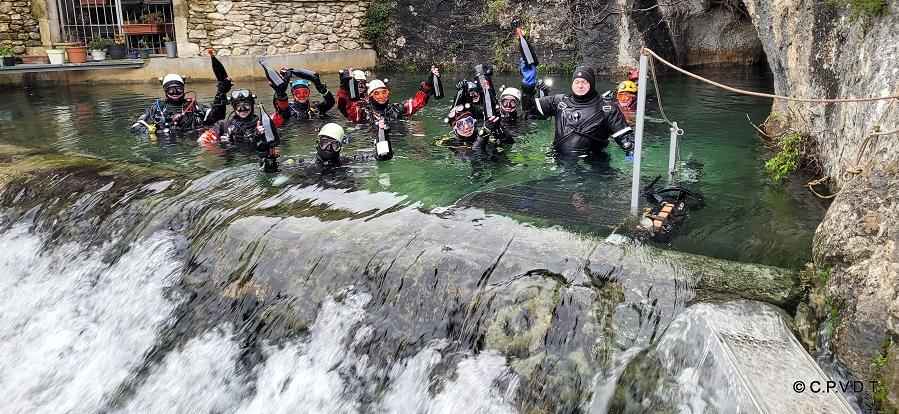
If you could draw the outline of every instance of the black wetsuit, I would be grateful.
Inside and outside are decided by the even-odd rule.
[[[608,139],[613,138],[628,155],[633,149],[633,132],[620,112],[616,102],[605,98],[595,91],[595,82],[592,82],[592,70],[579,67],[577,71],[590,72],[591,84],[590,92],[583,96],[577,96],[573,94],[558,94],[535,99],[535,88],[531,86],[523,86],[523,101],[536,102],[530,109],[530,115],[540,118],[555,117],[555,135],[552,148],[559,154],[571,154],[576,155],[601,152],[608,144]]]
[[[167,99],[158,99],[132,126],[131,131],[136,133],[159,132],[166,132],[173,135],[194,133],[202,130],[204,117],[206,118],[210,108],[191,99],[182,99],[175,101]]]
[[[277,103],[277,98],[275,98],[275,107],[278,108],[278,112],[284,121],[292,119],[300,121],[324,117],[327,111],[331,109],[335,105],[336,101],[333,95],[330,91],[325,91],[327,92],[323,95],[324,101],[320,102],[316,102],[308,101],[304,103],[294,100],[286,109],[280,109]]]

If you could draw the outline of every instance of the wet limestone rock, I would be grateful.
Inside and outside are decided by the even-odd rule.
[[[864,380],[872,380],[871,364],[882,351],[883,341],[899,333],[888,321],[894,317],[890,310],[897,297],[899,259],[895,245],[899,239],[897,209],[899,190],[897,135],[867,136],[877,126],[881,132],[899,129],[899,104],[882,101],[839,104],[788,102],[777,100],[772,109],[789,120],[790,126],[812,137],[821,166],[835,191],[841,189],[816,233],[814,249],[818,268],[834,267],[825,288],[828,300],[837,306],[838,319],[833,348],[855,375]],[[775,93],[782,95],[821,98],[885,96],[899,92],[899,14],[899,0],[885,1],[891,13],[853,17],[847,2],[824,2],[808,0],[789,2],[751,0],[745,2],[755,24],[773,74]],[[899,400],[899,387],[890,389],[890,400]]]

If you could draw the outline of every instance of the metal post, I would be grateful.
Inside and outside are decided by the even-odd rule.
[[[639,195],[643,132],[646,100],[646,90],[648,86],[646,82],[646,78],[648,55],[641,53],[639,64],[638,95],[638,99],[635,132],[635,143],[633,169],[632,187],[631,196],[631,214],[636,215],[638,211],[638,199]]]
[[[669,180],[677,169],[676,160],[679,142],[679,130],[678,126],[676,122],[672,122],[672,125],[670,129],[670,138],[669,157],[668,170],[669,171]]]

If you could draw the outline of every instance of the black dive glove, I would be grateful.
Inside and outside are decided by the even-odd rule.
[[[627,134],[615,139],[617,143],[622,149],[625,152],[625,156],[633,156],[635,146],[633,140],[632,134]]]
[[[329,92],[325,83],[319,80],[320,81],[315,82],[314,84],[317,90],[321,95],[324,95]]]
[[[340,88],[344,90],[349,91],[349,82],[352,77],[352,75],[350,71],[346,70],[345,71],[339,73]]]
[[[270,83],[270,85],[275,92],[275,97],[278,99],[287,99],[287,94],[286,92],[289,85],[288,81],[284,81],[278,86],[276,86]]]
[[[500,120],[498,117],[494,116],[485,121],[485,127],[492,132],[496,132],[498,131],[500,126],[501,126]]]
[[[217,81],[217,94],[225,96],[230,90],[233,85],[233,82],[229,79],[231,78],[225,78],[227,79]]]

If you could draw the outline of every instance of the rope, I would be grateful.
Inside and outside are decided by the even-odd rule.
[[[703,77],[683,69],[669,62],[648,48],[642,47],[641,54],[650,56],[650,70],[660,111],[663,118],[672,128],[677,128],[667,117],[662,106],[655,69],[655,64],[651,60],[657,60],[676,71],[701,81],[732,92],[752,96],[811,103],[840,103],[863,102],[886,100],[891,100],[875,124],[870,127],[854,159],[841,175],[842,179],[847,182],[852,180],[872,167],[874,162],[869,162],[864,169],[859,167],[860,160],[872,137],[899,133],[899,129],[887,131],[880,131],[880,125],[892,106],[899,98],[899,86],[894,94],[886,96],[836,99],[821,99],[793,97],[749,91],[728,86]],[[817,179],[805,184],[816,196],[825,199],[834,198],[839,192],[826,196],[820,194],[812,187],[822,184],[825,178]],[[760,133],[761,130],[753,125]]]
[[[654,63],[651,61],[649,62],[650,72],[652,76],[652,80],[661,116],[672,128],[679,129],[669,119],[666,115],[663,108],[661,100],[661,94],[658,87],[658,83],[656,77],[655,67]]]
[[[886,135],[899,132],[899,129],[890,131],[881,132],[879,131],[881,123],[897,99],[893,99],[886,107],[875,124],[870,127],[857,153],[855,158],[851,163],[849,167],[845,168],[841,178],[847,182],[852,180],[862,173],[864,170],[858,167],[861,161],[861,158],[869,142],[871,137],[875,136]]]
[[[643,47],[641,52],[654,58],[666,65],[679,72],[704,82],[724,89],[733,92],[753,96],[802,102],[823,103],[836,103],[857,102],[874,101],[890,99],[899,99],[899,92],[889,96],[875,97],[854,98],[838,99],[824,99],[802,98],[784,96],[743,90],[718,83],[680,68],[664,59],[648,48]]]

